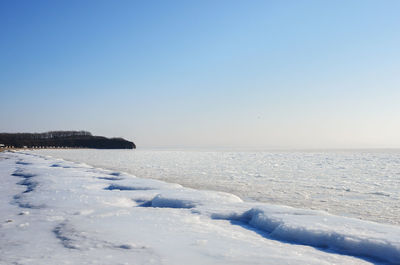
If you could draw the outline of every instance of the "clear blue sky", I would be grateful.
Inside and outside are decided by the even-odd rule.
[[[25,131],[29,132],[62,129],[84,129],[100,135],[124,137],[135,141],[138,147],[226,147],[313,148],[400,147],[400,1],[297,1],[221,1],[61,1],[1,0],[0,5],[0,131],[16,132]]]

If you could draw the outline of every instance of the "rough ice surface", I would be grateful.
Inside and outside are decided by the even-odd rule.
[[[156,180],[138,178],[129,174],[95,168],[82,164],[37,155],[31,152],[25,153],[0,153],[0,217],[0,264],[371,264],[400,264],[400,227],[333,215],[325,212],[273,205],[257,202],[245,202],[235,195],[228,193],[193,189]]]
[[[223,191],[234,194],[246,201],[256,201],[274,204],[288,205],[294,207],[321,210],[334,214],[384,223],[400,225],[400,150],[327,151],[323,152],[309,151],[232,152],[184,151],[120,150],[39,150],[39,154],[50,155],[78,162],[83,162],[96,166],[130,173],[142,178],[156,178],[167,182],[178,183],[190,188]]]

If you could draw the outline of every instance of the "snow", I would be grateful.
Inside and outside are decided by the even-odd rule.
[[[35,153],[57,157],[77,162],[84,162],[98,167],[111,169],[116,172],[127,172],[141,178],[153,178],[172,183],[178,183],[189,188],[222,191],[235,194],[245,201],[253,201],[326,211],[332,214],[351,217],[383,223],[400,225],[400,154],[400,150],[352,150],[342,151],[338,150],[322,151],[266,151],[250,152],[182,150],[173,151],[147,150],[37,150]]]
[[[247,202],[235,195],[229,193],[186,188],[178,184],[168,183],[157,180],[138,178],[132,175],[38,155],[31,152],[2,152],[0,156],[0,176],[2,184],[0,188],[0,264],[362,264],[379,263],[400,264],[400,227],[333,215],[325,212],[273,205],[257,202]]]

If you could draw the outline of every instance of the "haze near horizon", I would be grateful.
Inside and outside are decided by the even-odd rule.
[[[144,147],[321,148],[400,148],[400,34],[399,1],[393,1],[115,1],[16,1],[6,0],[0,2],[0,88],[2,101],[0,105],[0,132],[41,132],[51,130],[88,130],[94,134],[133,140],[139,148]]]

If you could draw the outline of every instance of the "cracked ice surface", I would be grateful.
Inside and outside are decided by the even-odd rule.
[[[190,188],[223,191],[235,194],[246,201],[257,201],[325,211],[337,215],[352,217],[384,223],[400,225],[400,150],[327,151],[273,151],[267,152],[187,151],[119,150],[40,150],[36,153],[67,159],[76,162],[83,162],[100,167],[114,170],[128,172],[142,178],[156,178],[167,182],[178,183]]]
[[[124,173],[95,168],[82,164],[44,157],[30,153],[16,153],[6,152],[0,154],[0,175],[1,179],[0,194],[0,264],[363,264],[384,262],[396,264],[400,262],[400,228],[396,226],[331,215],[325,212],[299,209],[262,203],[243,202],[238,196],[228,193],[185,188],[180,185],[149,179],[143,179]]]

